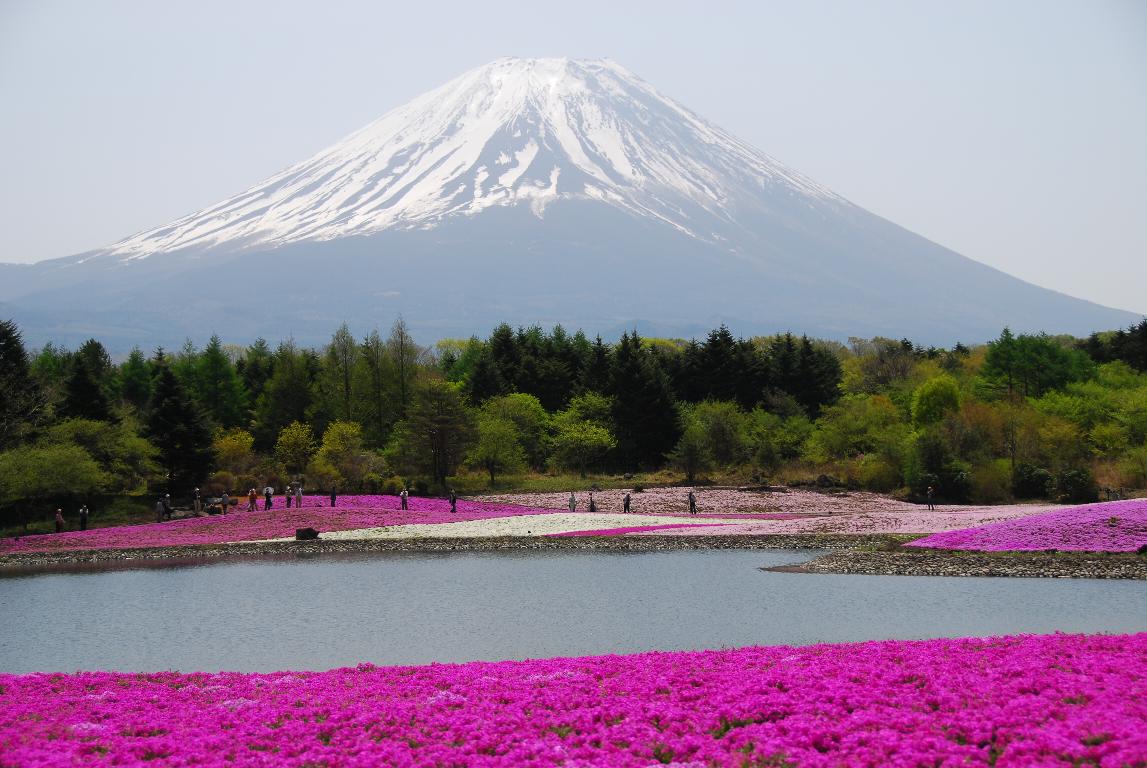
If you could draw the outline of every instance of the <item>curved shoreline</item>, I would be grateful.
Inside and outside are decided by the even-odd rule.
[[[807,562],[768,569],[783,572],[809,574],[1004,577],[1035,578],[1086,578],[1147,580],[1147,557],[1132,554],[1023,552],[990,553],[938,550],[914,550],[900,547],[907,537],[894,534],[812,534],[702,535],[687,536],[644,534],[639,536],[431,537],[391,539],[322,539],[307,541],[282,541],[7,554],[0,557],[0,576],[89,571],[120,567],[133,568],[194,566],[222,562],[347,554],[487,552],[600,552],[631,553],[693,550],[798,549],[830,551]]]
[[[1082,552],[1061,553],[1041,552],[983,552],[898,549],[894,551],[876,551],[854,550],[825,554],[805,563],[766,569],[772,571],[813,574],[934,576],[959,577],[1074,578],[1147,580],[1147,557],[1122,553]]]

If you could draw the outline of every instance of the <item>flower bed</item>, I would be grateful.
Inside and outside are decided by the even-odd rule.
[[[907,546],[944,549],[989,551],[1022,551],[1043,550],[1133,552],[1147,545],[1147,500],[1137,499],[1062,508],[1033,516],[936,534],[912,542]]]
[[[710,532],[694,528],[674,529],[674,535],[756,535],[779,534],[897,534],[928,533],[964,528],[989,522],[1026,517],[1056,508],[1051,506],[1017,505],[984,507],[945,505],[931,512],[926,507],[867,492],[825,493],[802,489],[789,489],[767,492],[702,488],[694,488],[700,517],[741,518],[744,524],[723,526],[720,530]],[[632,509],[637,514],[687,514],[689,487],[651,488],[641,493],[631,493]],[[512,494],[484,497],[492,501],[521,504],[535,508],[564,509],[569,494],[551,493],[547,494]],[[625,489],[595,492],[599,512],[620,512]]]
[[[4,539],[0,539],[0,554],[31,552],[52,552],[110,548],[132,548],[193,545],[293,537],[297,528],[313,527],[321,532],[347,530],[397,525],[454,522],[550,512],[548,509],[531,509],[518,505],[458,500],[456,513],[450,513],[448,500],[435,498],[409,498],[410,510],[402,511],[397,496],[359,495],[338,497],[336,508],[330,507],[328,498],[315,496],[305,497],[303,509],[279,507],[251,512],[237,511],[222,515],[139,525],[123,526]]]
[[[112,765],[356,766],[677,765],[831,766],[850,765],[1143,766],[1147,755],[1147,634],[1116,636],[1058,635],[765,648],[391,668],[368,666],[322,672],[259,674],[104,673],[0,675],[0,765],[63,766],[88,762]]]

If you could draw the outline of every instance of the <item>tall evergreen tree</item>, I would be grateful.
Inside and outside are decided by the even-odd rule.
[[[265,339],[259,338],[248,347],[244,355],[237,365],[237,370],[243,382],[248,398],[249,406],[255,406],[273,372],[274,356]]]
[[[195,387],[194,394],[209,418],[215,425],[227,429],[243,424],[246,407],[246,395],[240,378],[218,335],[213,335],[196,362],[196,373],[193,379]]]
[[[608,391],[610,384],[610,374],[612,366],[612,351],[603,341],[599,334],[592,345],[582,381],[584,390],[603,393]]]
[[[38,385],[32,376],[28,357],[19,329],[13,320],[0,321],[0,451],[16,444],[24,434],[38,419],[44,404],[44,399]]]
[[[144,411],[151,397],[152,391],[152,376],[149,364],[139,347],[133,347],[131,352],[120,368],[120,395],[123,401],[132,406],[138,411]]]
[[[308,413],[313,401],[311,378],[306,355],[298,349],[293,340],[281,342],[275,354],[273,374],[265,386],[256,408],[256,425],[255,434],[257,446],[264,450],[273,446],[282,428],[295,421],[308,422]]]
[[[147,422],[147,433],[159,450],[160,464],[166,474],[169,492],[173,494],[186,494],[205,479],[210,468],[212,459],[212,441],[211,434],[202,413],[183,388],[168,365],[161,365],[158,370]]]
[[[359,348],[345,321],[335,332],[325,351],[324,366],[328,386],[335,402],[335,410],[338,418],[345,421],[350,421],[354,418],[353,407],[353,385],[354,371],[359,355]]]
[[[354,385],[364,431],[364,441],[367,446],[378,448],[385,444],[395,419],[391,384],[395,377],[385,343],[377,330],[373,330],[362,342],[357,360]]]
[[[393,325],[387,343],[387,348],[397,380],[397,411],[399,418],[404,418],[411,399],[413,385],[420,361],[424,352],[413,340],[403,318],[400,316]]]
[[[95,376],[88,368],[88,358],[77,356],[72,361],[72,370],[66,382],[64,399],[60,409],[61,415],[71,418],[81,418],[99,421],[108,421],[111,417],[111,411],[108,399]]]
[[[680,428],[676,406],[667,376],[643,347],[640,337],[635,332],[623,335],[616,349],[610,376],[610,393],[613,398],[613,417],[617,428],[618,450],[628,469],[659,465],[678,440]]]

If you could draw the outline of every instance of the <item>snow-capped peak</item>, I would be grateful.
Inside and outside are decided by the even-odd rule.
[[[391,228],[431,228],[448,217],[475,215],[494,206],[522,206],[541,217],[548,206],[563,200],[590,199],[660,221],[698,239],[719,241],[741,214],[770,207],[768,198],[799,196],[812,204],[843,201],[834,194],[698,117],[612,61],[502,58],[468,72],[394,110],[326,150],[217,205],[117,243],[105,252],[127,260],[187,248],[251,248],[368,234]]]

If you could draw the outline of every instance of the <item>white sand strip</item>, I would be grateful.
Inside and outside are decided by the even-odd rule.
[[[435,524],[412,524],[319,533],[323,540],[398,539],[436,538],[526,537],[578,531],[671,524],[736,523],[744,521],[684,516],[655,516],[645,515],[566,513],[525,515]],[[269,541],[289,541],[294,539],[275,539]]]

